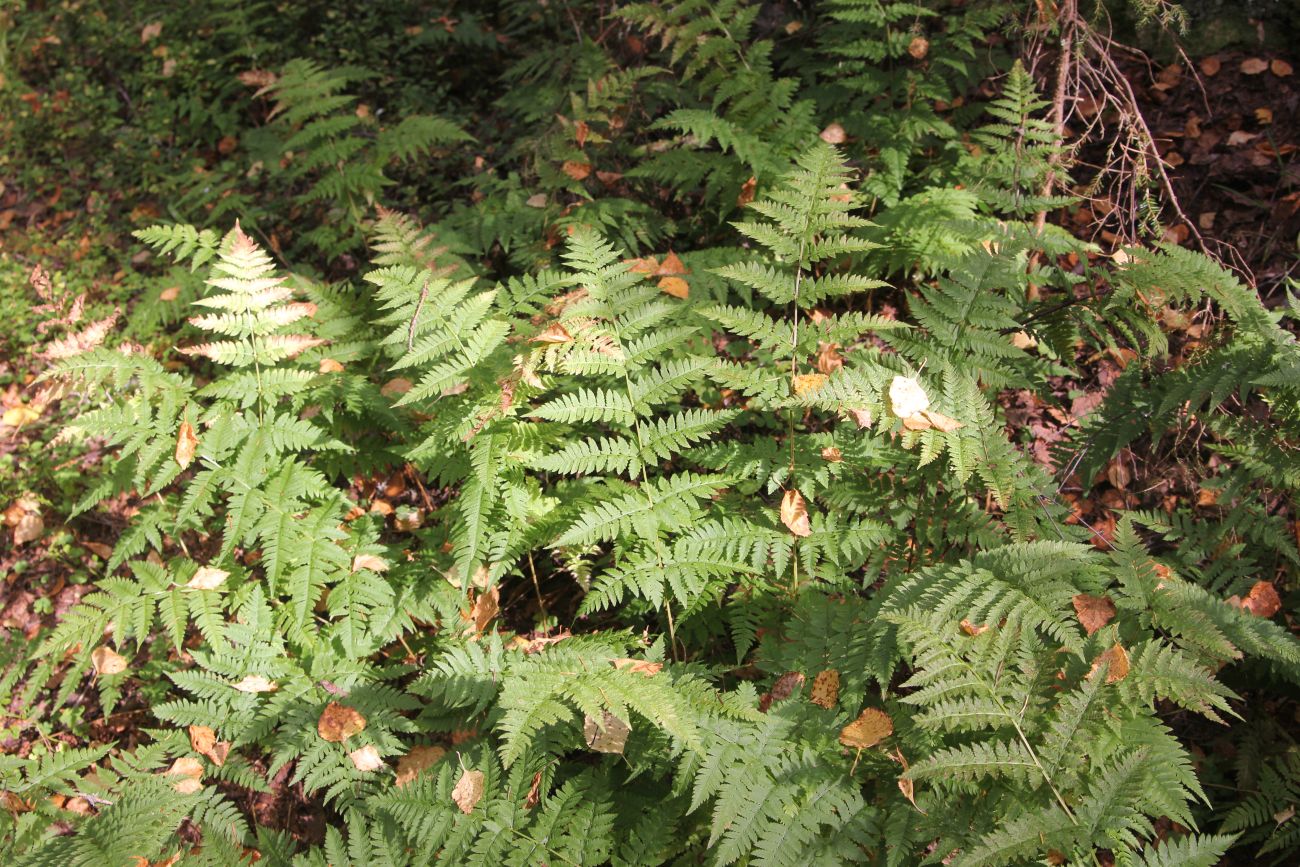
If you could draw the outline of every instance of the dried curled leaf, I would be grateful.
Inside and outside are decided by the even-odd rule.
[[[214,730],[210,727],[198,725],[190,725],[188,729],[191,745],[195,751],[206,757],[218,767],[223,766],[229,754],[232,744],[224,741],[218,741]]]
[[[470,814],[482,798],[485,787],[485,776],[483,772],[474,770],[465,770],[456,784],[452,791],[452,798],[463,814]]]
[[[340,743],[364,730],[366,726],[366,718],[355,709],[336,702],[330,702],[325,708],[318,720],[317,730],[320,737],[329,742]]]
[[[780,520],[795,536],[806,537],[812,534],[809,515],[803,497],[797,490],[792,489],[786,491],[783,496],[780,508]]]
[[[354,572],[365,570],[376,572],[385,572],[390,568],[390,564],[382,558],[373,554],[358,554],[354,559],[351,566],[351,571]]]
[[[188,468],[194,461],[199,441],[190,422],[186,420],[181,423],[178,433],[174,456],[177,463],[182,469]]]
[[[766,712],[772,703],[786,700],[801,689],[806,679],[804,673],[793,671],[781,675],[775,682],[770,691],[761,698],[759,708],[761,712]]]
[[[189,589],[202,590],[214,590],[219,588],[229,576],[229,572],[209,566],[203,566],[198,569],[186,585]]]
[[[894,732],[893,721],[886,712],[873,708],[866,708],[857,719],[842,728],[839,738],[841,745],[856,749],[865,749],[876,745]]]
[[[383,760],[374,745],[366,745],[348,753],[348,756],[357,770],[363,772],[372,772],[384,766]]]
[[[556,323],[549,326],[531,339],[533,343],[556,344],[571,342],[573,339],[567,330],[560,324]]]

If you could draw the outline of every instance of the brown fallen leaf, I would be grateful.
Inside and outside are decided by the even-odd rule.
[[[873,422],[872,412],[868,409],[850,408],[847,411],[852,418],[859,429],[866,429],[870,428]]]
[[[483,772],[474,770],[464,770],[461,776],[452,791],[452,799],[464,814],[471,814],[484,794],[485,784],[485,776]]]
[[[372,772],[384,766],[383,760],[374,745],[366,745],[348,753],[349,758],[357,770],[363,772]]]
[[[1270,69],[1275,76],[1280,77],[1287,77],[1293,74],[1293,69],[1292,64],[1284,60],[1279,59],[1275,59],[1270,62]]]
[[[608,711],[603,711],[601,721],[589,714],[584,717],[584,736],[587,746],[594,751],[612,754],[622,754],[631,729],[629,724]]]
[[[761,697],[759,707],[760,712],[767,712],[772,703],[786,700],[801,689],[806,679],[804,674],[796,671],[783,673],[774,683],[770,691]]]
[[[200,790],[202,786],[203,767],[199,760],[189,756],[184,756],[176,759],[168,770],[164,772],[164,776],[179,777],[178,781],[172,785],[176,792],[183,794],[191,794]]]
[[[907,50],[908,53],[913,59],[918,60],[924,59],[928,53],[929,43],[924,37],[916,36],[909,43]]]
[[[375,572],[385,572],[390,568],[390,564],[382,558],[373,554],[360,554],[355,556],[351,566],[351,571],[356,572],[364,570]]]
[[[91,654],[91,662],[97,675],[104,676],[119,674],[127,670],[128,666],[128,660],[107,646],[101,646],[94,649]]]
[[[381,396],[391,399],[406,393],[410,391],[414,384],[408,379],[401,377],[396,377],[385,383],[380,389]]]
[[[207,726],[191,725],[188,729],[191,745],[194,750],[207,758],[219,767],[224,765],[232,746],[231,742],[218,741],[214,730]]]
[[[665,293],[669,295],[683,300],[689,298],[689,285],[683,278],[672,276],[668,276],[660,279],[658,283],[658,288]]]
[[[534,775],[528,792],[524,802],[524,809],[530,810],[537,806],[540,801],[541,793],[541,785],[543,777],[542,772],[538,771]]]
[[[655,276],[661,277],[686,275],[691,272],[675,252],[669,252],[655,271]]]
[[[574,339],[562,325],[556,323],[549,326],[537,335],[531,338],[531,342],[549,344],[558,344],[570,342]]]
[[[959,625],[962,632],[969,636],[977,636],[989,629],[988,625],[976,624],[968,619],[962,619]]]
[[[471,608],[470,617],[474,625],[475,632],[479,634],[483,633],[491,622],[496,617],[500,610],[499,603],[500,596],[498,587],[494,586],[486,591],[479,594],[476,598]]]
[[[1098,597],[1085,594],[1078,594],[1073,597],[1073,605],[1079,620],[1088,635],[1092,635],[1108,623],[1114,618],[1117,612],[1115,605],[1107,596]]]
[[[318,372],[322,374],[336,373],[344,371],[344,366],[338,361],[332,358],[323,358],[318,365]]]
[[[1281,608],[1281,599],[1274,585],[1265,579],[1254,584],[1242,604],[1242,608],[1255,616],[1267,619],[1273,617]]]
[[[892,720],[886,712],[873,708],[864,709],[857,719],[842,728],[839,738],[841,745],[860,750],[874,746],[893,733],[894,729]]]
[[[1242,73],[1248,75],[1255,75],[1265,72],[1269,67],[1269,63],[1261,58],[1253,57],[1242,61],[1239,68]]]
[[[810,536],[812,534],[809,515],[802,495],[797,490],[791,489],[784,493],[780,508],[780,518],[782,522],[792,534],[802,537]]]
[[[592,164],[571,160],[566,160],[562,165],[562,171],[568,176],[576,181],[582,181],[590,175],[592,170]]]
[[[1090,679],[1105,665],[1107,669],[1105,680],[1107,684],[1115,683],[1126,678],[1130,670],[1130,664],[1127,652],[1121,645],[1115,644],[1097,657],[1085,679]]]
[[[842,451],[838,448],[833,446],[826,446],[821,451],[821,457],[828,462],[835,463],[841,462],[843,459]]]
[[[446,749],[440,746],[415,746],[406,754],[399,759],[396,771],[396,785],[400,788],[415,780],[421,773],[434,765],[446,755]]]
[[[827,669],[822,671],[815,677],[810,690],[810,700],[815,704],[827,709],[833,708],[837,704],[840,688],[840,673],[834,669]]]
[[[626,669],[633,673],[639,673],[646,677],[650,677],[659,673],[663,667],[663,663],[647,661],[643,659],[620,658],[611,660],[611,664],[618,670]]]
[[[655,275],[659,268],[659,263],[652,255],[648,257],[624,260],[624,264],[628,265],[631,272],[649,276]]]
[[[1203,59],[1199,64],[1201,71],[1205,76],[1210,77],[1217,75],[1221,68],[1221,60],[1215,56],[1210,56]]]
[[[201,566],[186,584],[187,588],[204,591],[218,589],[226,580],[229,576],[229,572],[209,566]]]
[[[320,737],[328,742],[341,743],[364,730],[366,726],[366,719],[358,710],[337,702],[330,702],[324,709],[318,720],[317,730]]]
[[[756,191],[756,177],[752,176],[743,184],[736,201],[738,207],[744,207],[754,200]]]
[[[917,811],[925,815],[925,811],[920,809],[915,800],[915,781],[906,776],[910,766],[899,749],[895,749],[891,756],[902,765],[903,773],[896,781],[900,791]]]
[[[5,523],[13,528],[13,542],[16,547],[41,538],[45,529],[39,501],[31,496],[24,496],[17,499],[4,513]]]

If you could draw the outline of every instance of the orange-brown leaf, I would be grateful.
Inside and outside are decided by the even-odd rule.
[[[1258,617],[1271,619],[1281,608],[1281,599],[1274,585],[1270,581],[1262,580],[1254,584],[1242,604],[1243,609]]]
[[[565,174],[576,181],[582,181],[590,175],[592,170],[591,164],[572,160],[565,160],[561,168]]]
[[[532,338],[532,342],[548,344],[558,344],[570,342],[574,339],[565,328],[558,323],[554,323]]]
[[[1108,685],[1125,679],[1128,675],[1130,670],[1129,657],[1125,649],[1117,643],[1099,655],[1093,664],[1086,678],[1091,679],[1103,666],[1107,666],[1105,681]]]
[[[338,702],[330,702],[325,708],[318,720],[318,733],[321,738],[329,742],[340,743],[364,730],[366,726],[366,719],[362,714],[353,708],[343,705]]]
[[[810,700],[815,704],[827,709],[833,708],[837,704],[840,688],[840,673],[834,669],[825,669],[815,677],[810,690]]]
[[[738,207],[744,207],[753,201],[755,197],[756,187],[756,177],[752,176],[742,185],[740,193],[738,194],[736,202]]]
[[[812,534],[809,515],[802,495],[797,490],[789,489],[783,496],[780,508],[780,519],[790,532],[797,536],[806,537]]]
[[[193,462],[199,442],[189,421],[183,421],[180,426],[175,449],[175,460],[182,469],[186,469]]]
[[[829,377],[823,373],[797,374],[793,379],[793,389],[796,396],[802,397],[816,394],[827,382]]]
[[[415,746],[406,754],[399,759],[396,771],[396,786],[402,787],[415,780],[421,773],[434,765],[446,755],[446,749],[440,746]]]
[[[680,299],[687,299],[689,296],[689,284],[684,279],[674,276],[667,276],[660,279],[658,283],[658,288],[665,293]]]
[[[1073,597],[1073,605],[1079,620],[1088,635],[1092,635],[1113,619],[1117,612],[1115,605],[1107,596],[1097,597],[1084,594],[1078,594]]]
[[[676,276],[689,274],[691,272],[685,266],[681,259],[673,252],[669,252],[655,271],[655,276]]]
[[[894,732],[893,721],[886,712],[873,708],[866,708],[857,719],[842,728],[839,738],[841,745],[856,749],[865,749],[876,745]]]
[[[612,665],[617,669],[627,669],[633,673],[639,673],[646,677],[652,677],[663,669],[663,663],[650,661],[642,659],[620,658],[611,660]]]

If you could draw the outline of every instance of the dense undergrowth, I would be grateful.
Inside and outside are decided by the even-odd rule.
[[[1238,277],[1203,255],[1160,240],[1105,250],[1035,216],[1071,207],[1067,162],[1034,81],[1016,57],[1024,10],[1009,2],[844,0],[804,7],[741,2],[284,5],[224,0],[181,12],[106,1],[7,6],[0,176],[25,195],[83,203],[52,232],[80,240],[64,266],[36,243],[2,263],[13,369],[39,373],[5,415],[13,436],[34,429],[3,482],[15,551],[67,521],[46,559],[89,544],[78,603],[4,643],[3,861],[8,864],[1026,864],[1213,865],[1233,857],[1283,863],[1300,852],[1295,639],[1300,352],[1290,331],[1300,302],[1270,309]]]

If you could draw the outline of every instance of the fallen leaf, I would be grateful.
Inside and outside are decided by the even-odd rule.
[[[1274,59],[1270,64],[1270,69],[1275,76],[1282,77],[1287,77],[1293,74],[1293,67],[1289,62],[1279,59]]]
[[[871,427],[873,421],[872,412],[868,409],[861,409],[851,408],[846,411],[852,416],[855,423],[859,429],[867,429]]]
[[[797,490],[791,489],[784,493],[780,508],[780,520],[795,536],[806,537],[811,535],[810,520],[803,497]]]
[[[1105,682],[1110,685],[1126,678],[1130,670],[1129,658],[1125,649],[1119,644],[1115,644],[1097,657],[1085,679],[1091,679],[1103,665],[1107,666]]]
[[[576,181],[581,181],[590,175],[593,167],[587,163],[571,160],[565,160],[561,168],[565,174]]]
[[[318,372],[323,374],[343,372],[344,366],[337,360],[330,358],[325,358],[320,361],[318,368]]]
[[[929,42],[924,37],[916,36],[909,43],[907,50],[908,54],[914,59],[919,60],[923,59],[928,54]]]
[[[1210,56],[1203,59],[1200,63],[1200,68],[1203,74],[1210,78],[1217,75],[1221,68],[1221,61],[1216,56]]]
[[[608,711],[603,711],[602,720],[598,721],[590,714],[585,715],[584,724],[584,736],[587,746],[594,751],[613,754],[622,754],[631,729],[629,724]]]
[[[184,756],[176,759],[168,770],[164,772],[165,776],[181,777],[179,781],[172,785],[176,792],[183,794],[192,794],[202,788],[203,767],[200,761],[190,756]]]
[[[990,628],[986,625],[976,624],[968,619],[962,619],[959,624],[962,632],[969,636],[977,636]]]
[[[341,743],[364,730],[366,726],[366,719],[358,710],[336,702],[330,702],[323,710],[317,724],[318,735],[323,739],[330,742]]]
[[[153,22],[144,26],[140,32],[141,42],[146,43],[151,41],[159,37],[162,31],[163,25],[161,22]]]
[[[194,460],[199,441],[195,435],[194,430],[189,421],[183,421],[180,426],[175,447],[175,460],[182,469],[188,468]]]
[[[381,387],[380,391],[381,395],[391,399],[402,394],[409,392],[414,385],[409,379],[398,377],[390,380]]]
[[[843,457],[840,449],[833,446],[826,446],[821,451],[821,457],[828,462],[837,463],[842,461]]]
[[[465,769],[452,791],[452,799],[464,814],[471,814],[483,796],[485,787],[485,776],[483,772]]]
[[[859,750],[869,748],[879,743],[894,732],[892,719],[884,711],[873,708],[864,709],[857,719],[843,727],[839,736],[839,741],[842,745]]]
[[[1026,332],[1024,330],[1015,332],[1012,336],[1012,344],[1018,349],[1025,350],[1034,349],[1037,345],[1037,340]]]
[[[1072,602],[1078,618],[1088,635],[1092,635],[1112,620],[1117,612],[1115,605],[1109,598],[1104,596],[1098,597],[1085,594],[1078,594],[1073,597]]]
[[[658,283],[658,288],[662,291],[671,296],[681,299],[687,299],[689,296],[689,284],[683,279],[679,277],[669,276],[660,279]]]
[[[217,766],[223,766],[232,747],[232,743],[217,740],[214,730],[207,726],[191,725],[188,729],[192,748],[200,754],[205,756]]]
[[[94,649],[91,654],[91,661],[97,675],[103,676],[118,674],[127,670],[128,660],[107,646],[101,646]]]
[[[927,410],[920,414],[927,423],[929,427],[945,432],[952,432],[964,426],[964,424],[956,419],[931,410]]]
[[[1258,133],[1252,133],[1241,130],[1236,130],[1231,133],[1226,141],[1229,147],[1239,147],[1249,143],[1258,137]]]
[[[655,276],[676,276],[689,274],[690,270],[686,267],[684,263],[677,254],[673,252],[669,252],[655,271]]]
[[[1261,107],[1254,110],[1255,117],[1258,123],[1262,125],[1270,125],[1273,121],[1273,114],[1272,109],[1265,107]]]
[[[755,197],[756,187],[756,176],[751,176],[742,186],[736,201],[738,207],[744,207],[753,201]]]
[[[822,140],[829,144],[836,145],[844,143],[847,138],[846,131],[842,125],[837,122],[833,122],[824,128],[819,135]]]
[[[931,402],[916,377],[906,377],[896,375],[891,382],[889,393],[892,412],[900,418],[905,419],[919,414],[928,409]]]
[[[206,591],[218,589],[230,575],[227,571],[207,566],[201,566],[186,584],[187,588]]]
[[[524,806],[526,810],[530,810],[537,806],[540,801],[541,794],[542,772],[538,771],[534,775],[528,792],[524,802]]]
[[[29,496],[24,496],[15,501],[5,512],[5,523],[13,527],[13,542],[16,547],[40,538],[45,528],[41,514],[39,501]]]
[[[375,572],[385,572],[390,568],[390,564],[382,558],[373,554],[360,554],[354,557],[351,568],[352,572],[367,570]]]
[[[827,709],[833,708],[837,704],[840,688],[840,673],[834,669],[822,670],[815,678],[810,690],[810,700],[815,704]]]
[[[1261,580],[1254,584],[1242,605],[1245,610],[1258,617],[1265,618],[1272,618],[1281,608],[1281,599],[1276,589],[1272,583],[1266,580]]]
[[[611,664],[618,670],[626,669],[633,673],[639,673],[646,677],[652,677],[663,669],[663,663],[649,661],[641,659],[620,658],[611,660]]]
[[[653,256],[647,257],[624,260],[624,264],[628,265],[631,272],[649,276],[655,275],[659,268],[659,263]]]
[[[548,200],[547,195],[543,193],[538,193],[529,197],[525,202],[526,206],[539,209],[546,207]]]
[[[176,300],[179,296],[180,290],[180,286],[171,286],[162,290],[159,295],[159,300],[168,302]]]
[[[3,423],[8,426],[18,428],[35,421],[40,418],[40,412],[25,404],[19,404],[6,410],[0,418]]]
[[[793,389],[796,396],[802,397],[815,394],[825,385],[829,377],[821,372],[808,374],[796,375],[793,379]]]
[[[1242,61],[1239,68],[1242,73],[1248,75],[1256,75],[1261,73],[1269,68],[1269,63],[1261,58],[1256,58],[1252,57]]]
[[[759,707],[760,711],[766,712],[773,702],[784,701],[800,690],[806,679],[802,672],[792,671],[783,674],[775,681],[770,691],[761,698]]]
[[[358,771],[365,772],[372,772],[384,766],[383,760],[374,745],[366,745],[348,753],[348,756]]]
[[[231,686],[238,691],[248,693],[259,693],[272,692],[278,689],[278,684],[261,675],[247,675],[239,682]]]
[[[573,339],[566,329],[561,325],[556,323],[549,326],[530,340],[536,343],[557,344],[571,342]]]
[[[909,769],[908,763],[900,750],[895,749],[891,756],[902,765],[903,773],[898,779],[897,784],[900,791],[916,810],[924,815],[926,812],[920,809],[915,800],[915,784],[913,780],[906,776]]]
[[[396,786],[402,787],[415,780],[421,773],[434,765],[446,755],[446,749],[440,746],[415,746],[406,754],[399,759],[396,771]]]
[[[489,624],[499,613],[499,588],[494,586],[485,592],[479,594],[472,605],[470,616],[474,624],[475,632],[480,634],[484,632]]]

